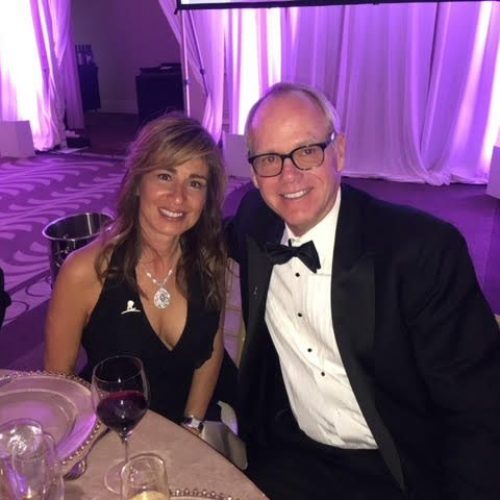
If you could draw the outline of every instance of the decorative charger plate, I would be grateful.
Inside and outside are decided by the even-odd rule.
[[[58,457],[62,461],[63,471],[67,471],[75,461],[84,454],[98,434],[101,425],[94,412],[88,383],[77,377],[43,372],[14,372],[7,375],[0,376],[0,425],[13,419],[28,418],[38,421],[44,430],[54,437]]]

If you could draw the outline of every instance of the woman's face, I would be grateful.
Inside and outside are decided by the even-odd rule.
[[[164,168],[160,166],[144,175],[139,185],[139,222],[142,234],[149,240],[153,239],[178,237],[193,227],[199,219],[204,208],[206,202],[209,171],[207,163],[201,158],[194,158],[178,166],[171,168]]]

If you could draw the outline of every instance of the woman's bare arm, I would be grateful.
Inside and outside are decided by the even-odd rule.
[[[203,420],[209,404],[211,400],[217,383],[224,354],[223,337],[221,328],[215,335],[213,346],[213,351],[211,356],[202,366],[195,370],[185,410],[185,415],[193,416],[200,420]]]
[[[74,373],[79,351],[82,333],[99,295],[101,288],[94,269],[94,262],[97,246],[92,244],[82,249],[71,253],[64,262],[58,274],[49,305],[45,331],[45,369],[53,372]]]

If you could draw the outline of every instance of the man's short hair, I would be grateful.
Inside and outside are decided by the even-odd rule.
[[[340,120],[337,111],[327,97],[321,92],[307,85],[303,84],[287,82],[279,82],[270,87],[260,99],[253,105],[248,114],[245,126],[245,135],[248,149],[251,149],[250,138],[253,121],[256,113],[262,104],[270,97],[284,95],[289,93],[298,92],[305,94],[309,99],[317,104],[323,112],[327,120],[330,129],[328,133],[338,133],[340,130]]]

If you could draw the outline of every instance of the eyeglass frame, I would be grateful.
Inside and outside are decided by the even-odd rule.
[[[248,154],[247,160],[251,165],[253,170],[258,177],[269,178],[278,176],[282,173],[284,166],[284,162],[287,158],[290,159],[294,167],[301,171],[308,171],[323,165],[325,157],[325,149],[336,140],[336,136],[335,132],[332,132],[330,136],[327,140],[322,142],[300,146],[294,149],[287,154],[282,154],[274,152],[264,153],[252,156]],[[303,168],[296,164],[293,158],[294,153],[305,148],[317,147],[318,146],[321,148],[323,157],[320,163],[314,167]],[[276,174],[270,175],[263,175],[259,174],[253,163],[255,159],[272,155],[281,158],[281,165],[279,170]]]

